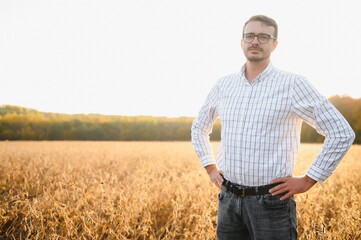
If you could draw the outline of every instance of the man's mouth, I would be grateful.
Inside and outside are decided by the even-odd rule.
[[[258,48],[249,48],[248,51],[262,51],[262,49]]]

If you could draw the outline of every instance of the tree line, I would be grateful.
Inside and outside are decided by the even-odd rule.
[[[194,118],[188,117],[171,118],[165,117],[137,116],[124,116],[93,114],[71,114],[49,113],[40,112],[36,110],[18,106],[2,105],[0,108],[0,140],[83,140],[106,141],[189,141],[191,137],[190,129]],[[329,99],[335,106],[346,118],[356,133],[355,143],[361,143],[361,99],[355,99],[345,96],[334,96]],[[306,124],[303,124],[302,134],[301,138],[302,142],[313,142],[317,143],[322,142],[324,138],[320,135],[312,128]],[[211,140],[220,140],[221,125],[218,119],[211,135]]]

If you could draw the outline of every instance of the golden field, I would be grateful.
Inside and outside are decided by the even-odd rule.
[[[0,239],[215,239],[215,232],[217,209],[217,196],[218,190],[209,180],[189,142],[0,142]],[[299,239],[361,239],[361,146],[354,144],[332,176],[322,184],[318,184],[306,193],[296,196],[298,211]],[[322,145],[302,144],[296,168],[295,175],[300,175],[305,173],[311,161],[320,149]],[[215,151],[219,143],[214,143]]]

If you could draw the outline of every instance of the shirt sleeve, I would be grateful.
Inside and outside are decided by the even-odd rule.
[[[217,84],[212,88],[207,97],[205,102],[201,108],[198,115],[194,120],[192,126],[191,133],[192,131],[192,143],[195,150],[197,154],[201,161],[201,166],[205,167],[212,164],[216,164],[214,156],[212,147],[209,139],[209,135],[211,134],[214,122],[218,116],[217,107],[219,101],[219,97],[220,93],[219,92],[218,81]]]
[[[313,179],[321,182],[327,179],[333,172],[343,157],[351,146],[355,138],[355,134],[347,121],[335,107],[324,97],[317,92],[317,91],[305,78],[299,77],[295,82],[292,98],[292,104],[293,112],[299,116],[317,131],[321,135],[325,136],[325,140],[321,151],[315,159],[306,174]]]

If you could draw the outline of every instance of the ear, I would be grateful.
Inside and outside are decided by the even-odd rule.
[[[278,40],[274,40],[273,45],[273,50],[271,51],[274,51],[278,45]]]
[[[242,48],[244,47],[244,43],[243,38],[242,38],[240,43]]]

